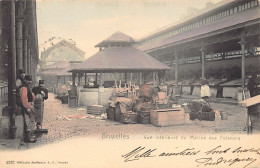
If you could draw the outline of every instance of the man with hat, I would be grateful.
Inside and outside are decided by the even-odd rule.
[[[43,120],[44,104],[44,100],[47,100],[48,98],[48,91],[44,86],[44,80],[39,80],[39,86],[33,88],[32,91],[35,95],[36,96],[34,105],[35,109],[35,115],[36,125],[37,129],[41,129]]]
[[[33,108],[30,103],[34,101],[34,94],[31,92],[30,87],[32,79],[31,75],[25,75],[25,76],[21,85],[19,88],[19,92],[21,104],[22,114],[24,118],[25,128],[25,141],[28,142],[36,142],[36,140],[33,134],[34,128],[34,124],[35,122],[33,112]]]

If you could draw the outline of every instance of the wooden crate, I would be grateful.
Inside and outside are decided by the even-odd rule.
[[[105,111],[105,110],[103,106],[101,105],[93,105],[91,106],[87,106],[87,113],[90,114],[96,115],[100,115],[106,112]]]
[[[151,124],[155,126],[167,126],[180,125],[185,124],[185,113],[183,108],[180,108],[176,109],[167,109],[153,110],[150,112],[150,116]]]

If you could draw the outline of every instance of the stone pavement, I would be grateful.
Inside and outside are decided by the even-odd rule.
[[[68,104],[61,104],[61,101],[57,99],[54,99],[54,95],[50,93],[49,98],[45,103],[45,106],[43,128],[48,129],[48,134],[44,134],[38,137],[36,143],[27,144],[22,142],[21,149],[26,149],[44,145],[46,144],[55,143],[67,139],[71,139],[75,137],[94,137],[101,138],[106,135],[115,135],[119,134],[130,135],[142,135],[146,134],[167,135],[199,134],[218,134],[229,133],[233,134],[236,133],[243,134],[247,134],[243,130],[245,127],[245,109],[237,105],[219,104],[215,103],[211,103],[212,107],[220,111],[225,111],[229,113],[228,120],[221,120],[220,116],[216,116],[215,121],[188,121],[185,125],[164,127],[156,127],[150,124],[146,125],[142,124],[125,124],[105,119],[100,119],[86,113],[86,110],[83,108],[68,108]]]

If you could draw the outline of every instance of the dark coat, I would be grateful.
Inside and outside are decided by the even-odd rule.
[[[36,86],[38,87],[34,87],[32,90],[32,91],[35,95],[36,97],[37,94],[41,94],[42,90],[45,94],[46,95],[42,98],[45,100],[49,99],[48,98],[48,90],[45,88],[41,86]]]

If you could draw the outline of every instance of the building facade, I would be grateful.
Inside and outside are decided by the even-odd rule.
[[[196,78],[201,79],[205,79],[209,77],[220,78],[228,78],[228,80],[237,79],[241,79],[240,85],[245,88],[246,84],[246,78],[253,73],[260,72],[260,9],[258,0],[225,0],[214,5],[187,19],[181,21],[177,24],[168,28],[148,36],[140,40],[137,47],[143,51],[170,65],[173,69],[168,75],[168,80],[174,80],[177,86],[180,80]]]
[[[21,134],[22,130],[19,130],[19,122],[22,123],[20,119],[22,118],[20,114],[17,113],[16,102],[16,87],[17,69],[23,69],[27,75],[28,74],[32,75],[34,83],[36,79],[36,67],[38,63],[38,38],[37,31],[36,8],[36,0],[1,0],[0,3],[0,73],[0,81],[6,83],[7,93],[5,88],[6,101],[1,102],[1,110],[2,110],[0,118],[1,129],[0,130],[0,138],[18,138]],[[1,89],[1,96],[2,94],[2,87]]]

